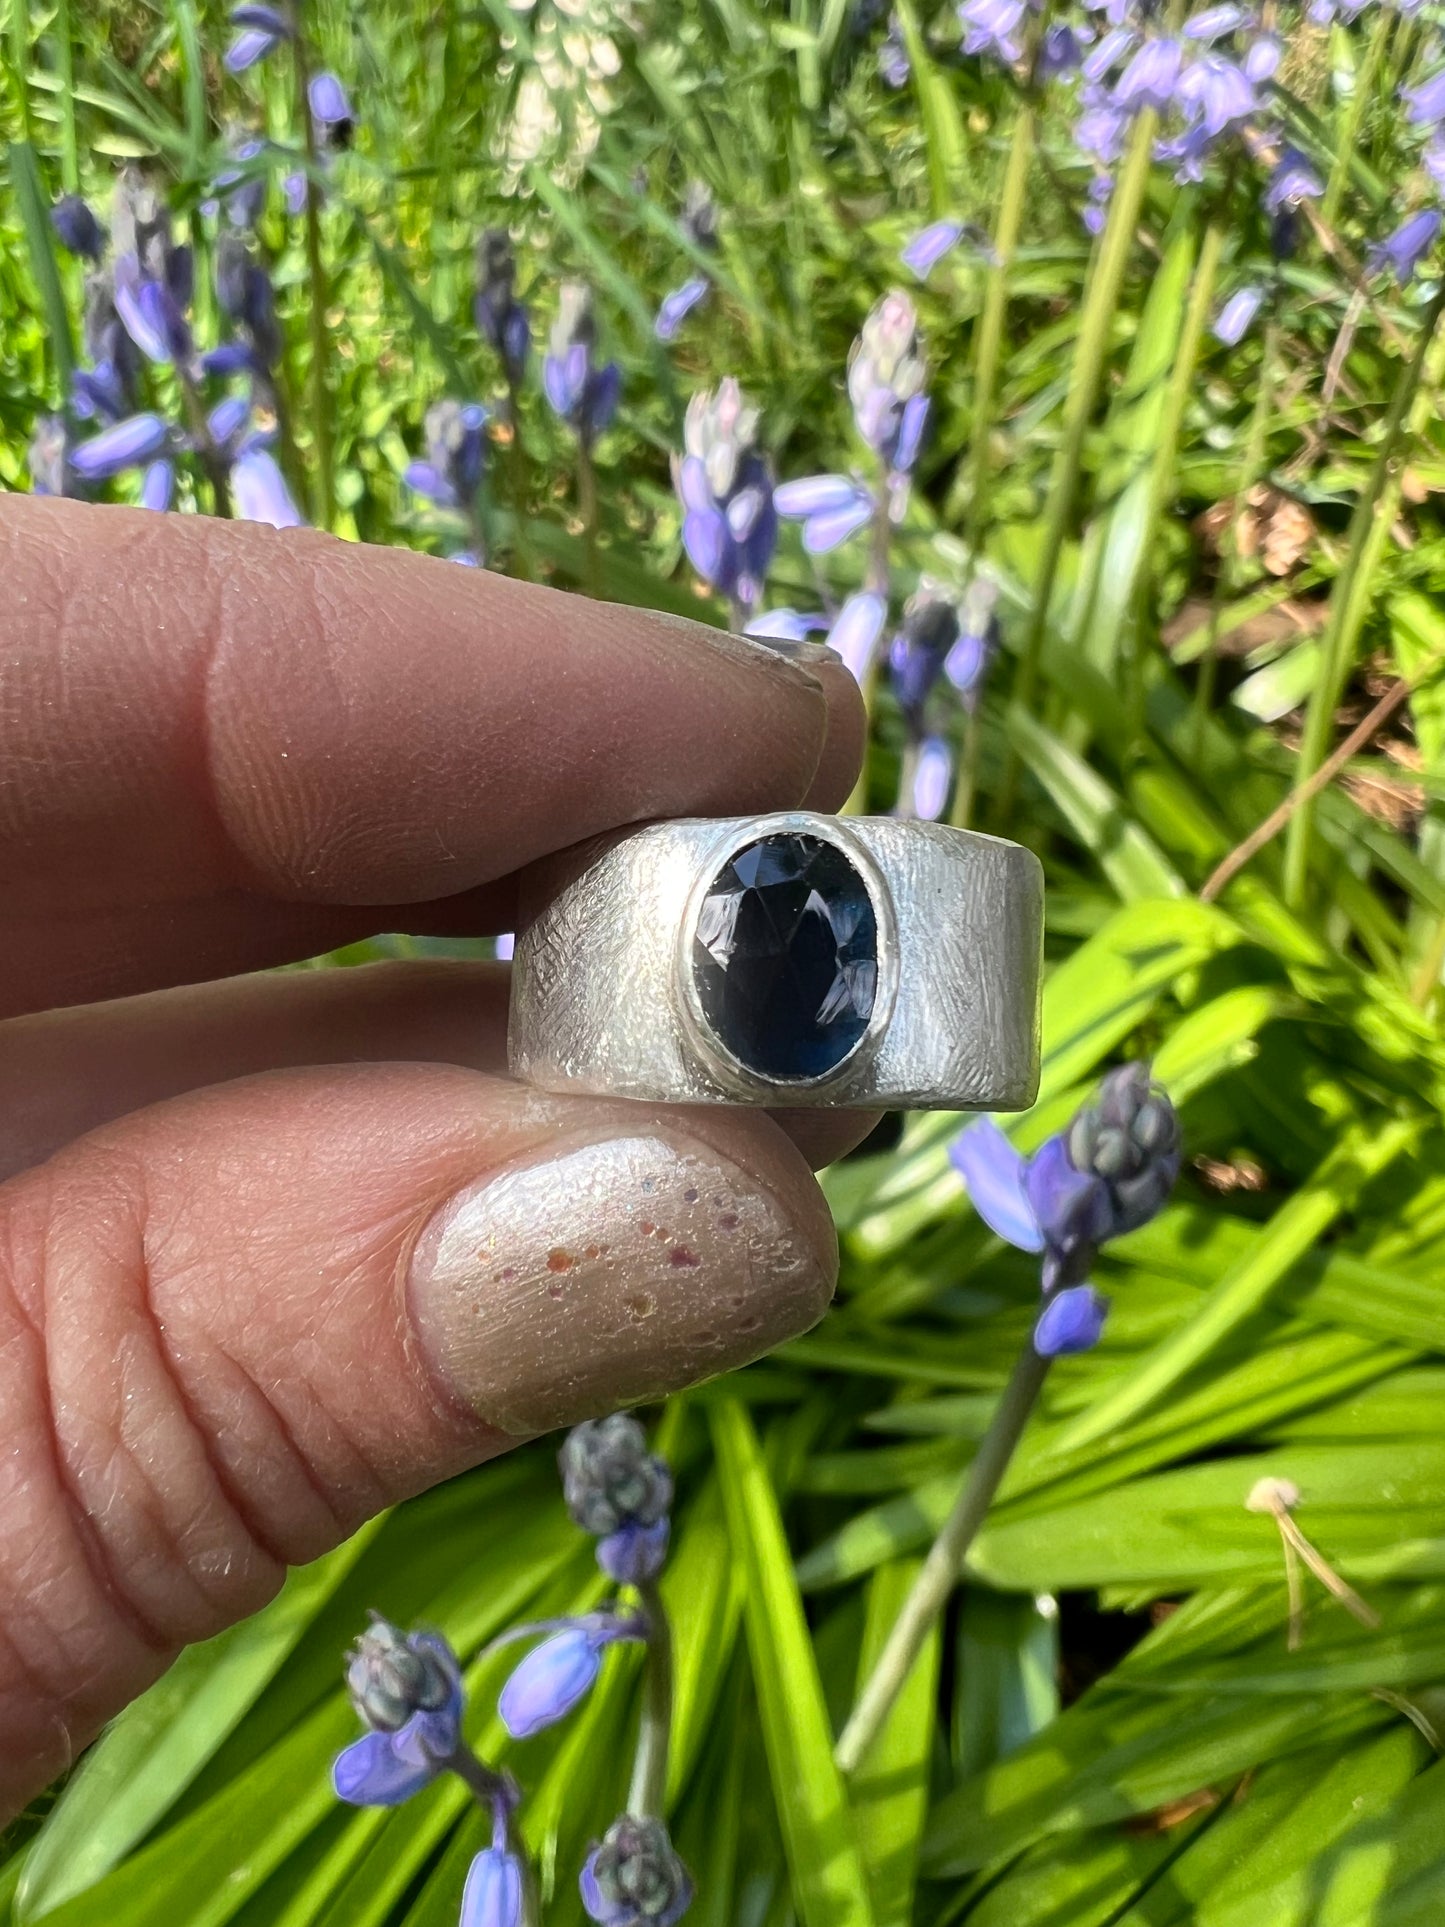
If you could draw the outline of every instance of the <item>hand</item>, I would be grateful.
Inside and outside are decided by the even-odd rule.
[[[767,1115],[539,1096],[505,1078],[506,968],[415,962],[320,973],[240,976],[387,929],[471,935],[512,926],[520,870],[561,846],[645,818],[839,804],[859,763],[862,710],[844,670],[805,671],[762,648],[672,618],[587,602],[403,552],[358,548],[310,533],[11,497],[0,503],[0,905],[0,1819],[40,1789],[177,1651],[266,1603],[288,1564],[313,1559],[380,1509],[525,1437],[739,1364],[818,1319],[833,1289],[835,1235],[802,1155]],[[833,1155],[868,1121],[815,1115],[810,1149]]]

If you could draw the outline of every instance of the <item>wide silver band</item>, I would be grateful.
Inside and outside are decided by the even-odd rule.
[[[1038,1020],[1042,927],[1042,871],[1033,853],[1006,841],[913,820],[846,818],[786,812],[746,818],[677,820],[653,825],[573,856],[554,896],[515,941],[509,1039],[511,1071],[539,1088],[662,1101],[910,1109],[1021,1109],[1033,1102],[1038,1082]],[[762,1075],[739,1060],[708,1021],[689,962],[708,891],[734,855],[764,838],[791,835],[835,846],[865,885],[876,923],[876,978],[866,1030],[845,1059],[822,1076],[780,1078]]]

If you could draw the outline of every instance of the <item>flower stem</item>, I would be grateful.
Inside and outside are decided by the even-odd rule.
[[[1364,114],[1374,95],[1374,80],[1396,17],[1392,9],[1380,8],[1362,63],[1358,69],[1320,211],[1320,219],[1330,228],[1336,224],[1344,191],[1355,154]]]
[[[1397,486],[1408,428],[1413,430],[1412,407],[1445,301],[1444,287],[1437,292],[1424,313],[1414,354],[1401,374],[1384,421],[1374,465],[1351,519],[1345,558],[1332,590],[1326,628],[1321,647],[1321,670],[1312,689],[1295,775],[1295,787],[1303,788],[1323,762],[1337,704],[1353,662],[1354,646],[1368,607],[1375,570],[1368,566],[1388,535],[1392,515],[1379,513],[1388,488]],[[1305,797],[1290,823],[1285,859],[1284,895],[1291,908],[1300,906],[1308,877],[1313,829],[1313,796]]]
[[[661,1816],[666,1793],[673,1704],[673,1655],[670,1623],[655,1581],[644,1581],[638,1587],[647,1620],[645,1695],[627,1810],[633,1817]]]
[[[949,820],[954,828],[969,829],[977,783],[980,743],[980,732],[978,711],[976,706],[966,714],[962,749],[956,780],[954,799]]]
[[[307,165],[305,227],[309,288],[310,375],[312,430],[317,460],[312,512],[318,527],[329,530],[334,516],[333,456],[327,373],[329,334],[326,319],[327,292],[320,231],[320,198],[315,179],[318,156],[315,126],[310,106],[307,49],[304,31],[298,30],[293,42],[296,109],[303,131]]]
[[[890,571],[890,551],[893,533],[890,499],[886,479],[879,484],[872,521],[869,558],[865,574],[865,589],[888,599]],[[876,646],[860,681],[867,719],[866,742],[871,742],[879,682],[879,650]],[[866,755],[856,783],[840,813],[846,815],[866,814],[868,799],[868,761]]]
[[[834,1756],[841,1772],[852,1775],[870,1750],[960,1575],[968,1551],[982,1525],[1038,1397],[1052,1361],[1039,1355],[1030,1340],[1022,1351],[987,1430],[970,1465],[962,1489],[926,1559],[838,1741]]]
[[[970,551],[970,565],[984,526],[990,468],[990,448],[1010,272],[1022,222],[1034,136],[1034,108],[1026,97],[1018,105],[993,239],[995,260],[990,270],[979,330],[975,367],[972,436],[972,481],[966,519],[966,537]]]
[[[600,600],[602,594],[598,537],[599,503],[595,470],[587,437],[583,435],[578,437],[577,474],[577,501],[579,517],[582,523],[585,555],[585,577],[588,594]]]
[[[539,1902],[535,1869],[516,1822],[520,1793],[510,1775],[498,1772],[484,1764],[465,1741],[459,1739],[457,1747],[445,1763],[471,1790],[484,1813],[492,1820],[494,1845],[500,1816],[504,1816],[506,1847],[522,1868],[522,1927],[539,1927]]]

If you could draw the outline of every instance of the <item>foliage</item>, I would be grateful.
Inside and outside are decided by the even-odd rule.
[[[958,1118],[917,1117],[826,1176],[844,1245],[840,1302],[821,1329],[747,1372],[672,1400],[654,1429],[677,1474],[672,1556],[661,1585],[677,1641],[669,1819],[709,1927],[1185,1927],[1423,1927],[1445,1910],[1445,1051],[1437,992],[1445,941],[1441,378],[1432,287],[1358,278],[1356,268],[1419,194],[1400,90],[1437,64],[1431,13],[1301,22],[1277,78],[1279,121],[1322,176],[1321,230],[1276,262],[1254,162],[1235,157],[1192,186],[1126,153],[1102,239],[1085,230],[1096,172],[1057,105],[1022,98],[1007,69],[959,53],[957,22],[901,0],[892,26],[844,0],[660,0],[641,6],[313,0],[308,29],[359,105],[355,150],[334,158],[320,215],[326,326],[312,329],[306,234],[273,190],[259,225],[284,328],[277,385],[311,508],[345,536],[450,549],[465,536],[401,484],[435,399],[481,400],[520,433],[494,443],[484,529],[495,560],[614,598],[721,616],[690,580],[668,466],[691,394],[737,376],[780,476],[856,468],[842,380],[850,342],[930,217],[980,224],[1003,260],[960,246],[916,290],[934,411],[886,582],[896,613],[924,577],[995,582],[1001,650],[976,715],[958,701],[931,722],[972,774],[953,806],[1038,848],[1049,876],[1044,1088],[1010,1133],[1026,1153],[1062,1128],[1112,1062],[1147,1056],[1182,1117],[1186,1174],[1161,1216],[1111,1243],[1092,1274],[1114,1305],[1101,1345],[1056,1364],[949,1612],[862,1771],[845,1782],[830,1751],[1036,1316],[1037,1265],[983,1227],[947,1154]],[[623,1804],[638,1655],[619,1646],[574,1725],[514,1744],[491,1711],[511,1658],[483,1650],[511,1620],[587,1613],[600,1596],[589,1550],[555,1505],[551,1447],[537,1446],[405,1505],[290,1582],[268,1611],[188,1655],[91,1750],[50,1812],[12,1830],[0,1876],[0,1922],[113,1927],[449,1927],[482,1828],[449,1782],[393,1813],[339,1808],[327,1769],[355,1729],[336,1659],[368,1609],[442,1629],[466,1666],[470,1742],[529,1789],[522,1827],[559,1927],[582,1922],[571,1874]],[[220,66],[227,26],[210,0],[11,1],[0,203],[0,481],[21,487],[34,418],[58,403],[81,279],[36,218],[63,189],[104,196],[117,162],[155,162],[198,250],[204,313],[215,228],[202,213],[232,119],[251,117],[299,164],[306,137],[281,62],[237,83]],[[592,453],[597,524],[572,480],[578,440],[529,379],[514,395],[471,314],[476,236],[509,228],[524,302],[550,317],[563,279],[587,281],[623,398]],[[1380,1616],[1367,1628],[1314,1587],[1295,1650],[1280,1521],[1245,1504],[1262,1477],[1299,1488],[1298,1527]],[[1323,761],[1341,727],[1402,678],[1409,702],[1216,894],[1210,875]],[[878,687],[864,803],[892,808],[912,737],[896,694]],[[813,604],[816,567],[785,526],[769,601]],[[669,346],[652,329],[661,296],[700,271],[714,286]],[[1230,346],[1206,331],[1226,293],[1266,287],[1262,321]],[[686,184],[702,181],[720,213],[714,247],[682,225]],[[861,585],[846,556],[821,563],[828,608]],[[568,38],[614,51],[590,77],[569,64]],[[908,73],[895,89],[877,71],[885,30]],[[393,936],[337,962],[409,949]]]

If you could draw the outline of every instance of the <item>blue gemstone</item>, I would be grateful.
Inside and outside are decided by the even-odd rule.
[[[702,904],[693,946],[693,969],[701,1010],[720,1044],[746,1069],[769,1079],[811,1080],[827,1075],[842,1063],[866,1032],[874,1006],[877,981],[877,931],[874,910],[864,881],[846,855],[831,843],[804,834],[782,833],[763,837],[740,850],[714,880]]]

